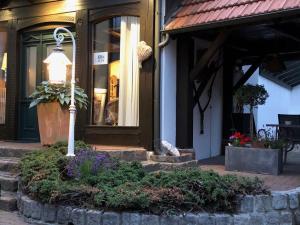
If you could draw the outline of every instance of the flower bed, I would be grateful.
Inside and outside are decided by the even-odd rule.
[[[260,180],[229,175],[221,176],[211,171],[202,171],[198,169],[193,169],[168,172],[146,173],[139,162],[123,162],[110,158],[106,155],[95,152],[83,143],[77,143],[76,158],[65,158],[66,148],[65,144],[58,144],[46,150],[35,152],[28,155],[21,161],[21,181],[22,191],[31,197],[44,203],[69,205],[110,210],[119,210],[149,212],[156,214],[171,214],[183,212],[193,212],[206,211],[210,212],[223,211],[232,212],[236,210],[238,196],[250,194],[254,195],[268,193]]]

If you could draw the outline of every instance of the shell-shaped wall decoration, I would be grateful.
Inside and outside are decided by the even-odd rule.
[[[142,63],[146,60],[151,56],[153,51],[152,50],[151,46],[147,45],[148,44],[144,41],[142,41],[138,43],[137,51],[139,64],[139,67],[142,68]]]

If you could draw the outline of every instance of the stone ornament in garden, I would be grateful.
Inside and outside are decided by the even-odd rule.
[[[174,146],[168,142],[164,140],[161,143],[161,151],[163,156],[168,155],[175,156],[179,157],[177,156],[180,156],[180,153],[178,149]]]

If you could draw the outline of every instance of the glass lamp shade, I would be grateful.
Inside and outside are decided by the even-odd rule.
[[[52,53],[44,60],[44,63],[48,64],[49,80],[50,83],[57,83],[57,84],[66,82],[67,69],[67,65],[72,65],[72,63],[65,54],[64,54],[62,49],[54,49]]]

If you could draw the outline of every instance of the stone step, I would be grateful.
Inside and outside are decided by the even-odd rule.
[[[17,174],[6,172],[0,171],[0,180],[1,190],[5,191],[9,191],[13,192],[17,191],[18,187],[18,178]]]
[[[189,168],[198,167],[198,162],[197,160],[193,160],[185,162],[176,163],[162,162],[156,162],[148,160],[149,161],[145,161],[141,162],[145,171],[149,172],[162,171],[168,171],[178,169],[182,169]]]
[[[35,143],[22,143],[6,142],[0,141],[0,157],[13,157],[20,158],[24,156],[24,155],[28,153],[39,149],[43,147],[39,145],[41,144]]]
[[[18,168],[20,160],[19,158],[11,157],[0,157],[0,171],[11,172],[18,172]]]
[[[98,146],[94,146],[97,152],[104,153],[102,154],[107,154],[111,157],[120,159],[126,161],[146,161],[147,159],[147,152],[145,149],[141,148],[128,148],[124,147],[124,149],[113,149],[106,148],[104,149],[103,147],[99,148],[96,147]]]
[[[169,156],[153,155],[150,156],[150,160],[157,162],[164,162],[175,163],[186,162],[194,160],[194,154],[192,153],[181,153],[181,155],[179,156]]]
[[[0,202],[0,210],[9,211],[13,211],[17,210],[17,204],[16,193],[9,192],[3,191],[1,191]]]

